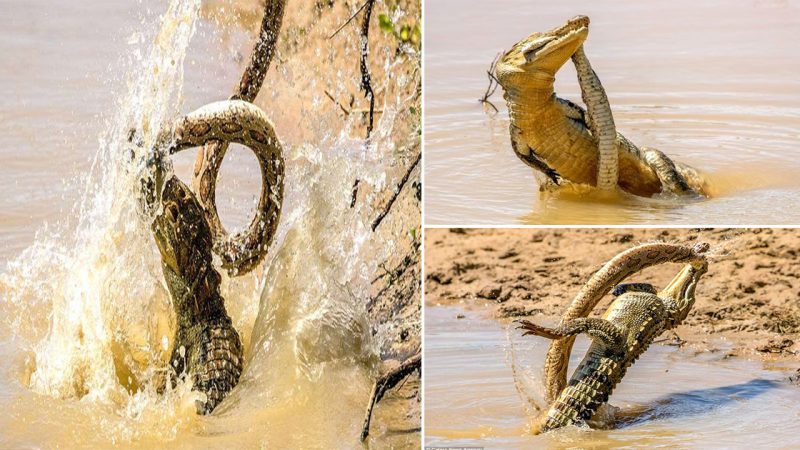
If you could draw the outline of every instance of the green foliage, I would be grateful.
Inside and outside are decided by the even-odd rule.
[[[410,45],[419,50],[421,46],[421,29],[419,24],[406,24],[400,25],[396,24],[385,14],[379,14],[379,26],[384,32],[389,33],[396,37],[401,43]]]

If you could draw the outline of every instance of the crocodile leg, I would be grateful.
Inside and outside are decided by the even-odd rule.
[[[572,60],[576,68],[581,89],[582,97],[587,109],[586,122],[592,135],[597,143],[599,158],[598,162],[597,187],[603,190],[612,190],[617,188],[619,169],[618,153],[616,145],[616,139],[617,135],[612,112],[606,93],[599,79],[589,63],[581,45],[572,56]]]
[[[532,149],[519,139],[515,137],[520,133],[520,130],[511,123],[511,143],[514,153],[527,165],[543,173],[556,185],[560,185],[561,181],[561,176],[553,169],[549,166],[540,158],[539,158],[534,149]]]
[[[591,318],[577,318],[552,328],[541,326],[526,320],[520,320],[516,322],[521,326],[517,328],[525,331],[522,335],[534,335],[543,337],[554,340],[583,333],[587,334],[595,340],[601,343],[610,349],[620,353],[625,349],[625,341],[622,333],[617,326],[605,319]]]
[[[676,167],[675,163],[667,156],[662,152],[656,149],[647,147],[641,147],[642,160],[654,170],[662,184],[662,192],[668,192],[680,194],[697,194],[695,190],[690,187],[686,180]]]

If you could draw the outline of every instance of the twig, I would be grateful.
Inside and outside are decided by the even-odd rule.
[[[369,110],[369,121],[367,129],[367,137],[368,139],[373,129],[374,113],[374,95],[371,84],[371,78],[368,66],[368,37],[371,14],[375,0],[367,0],[365,12],[361,30],[361,57],[360,61],[361,79],[361,88],[365,93],[365,97],[369,98],[370,105]]]
[[[326,90],[324,92],[329,99],[336,105],[339,107],[344,114],[349,116],[352,112],[346,108],[338,101]]]
[[[495,76],[494,73],[497,64],[502,54],[502,52],[496,55],[487,71],[487,75],[489,80],[489,83],[483,97],[478,100],[483,104],[487,104],[492,107],[495,111],[495,113],[499,112],[498,108],[490,101],[487,99],[494,94],[496,90],[499,85],[499,82]]]
[[[347,116],[354,114],[365,114],[369,113],[369,109],[360,108],[350,109],[346,108],[342,103],[335,99],[329,91],[325,90],[324,92],[327,97]],[[377,108],[379,109],[374,109],[374,113],[380,114],[384,113],[382,108]]]
[[[671,337],[667,338],[667,337],[655,340],[653,343],[665,343],[665,345],[670,346],[682,347],[687,341],[683,340],[678,334],[673,331]]]
[[[367,138],[369,138],[373,129],[374,121],[374,93],[371,84],[371,78],[368,66],[368,37],[370,20],[372,11],[374,4],[374,0],[366,0],[364,4],[355,11],[328,39],[333,38],[359,14],[363,10],[365,10],[360,32],[361,44],[360,68],[361,78],[360,90],[364,91],[365,97],[369,99],[369,122],[367,128]],[[351,111],[344,111],[349,115]],[[328,96],[335,102],[336,102],[330,95]]]
[[[355,205],[358,193],[358,189],[360,181],[360,179],[356,179],[352,187],[352,191],[351,198],[350,208],[353,208]]]
[[[418,353],[406,360],[397,367],[378,379],[375,384],[368,404],[360,440],[364,441],[368,437],[372,413],[375,404],[381,400],[385,392],[397,385],[401,381],[416,370],[420,370],[422,365],[421,354]]]
[[[420,152],[403,177],[396,187],[395,191],[384,209],[375,220],[372,225],[372,231],[374,232],[389,212],[400,193],[407,182],[412,172],[419,163],[421,159],[421,152]]]
[[[366,114],[370,112],[371,111],[367,108],[356,108],[351,110],[351,113],[360,114]],[[381,114],[385,111],[381,108],[377,108],[372,111],[376,114]]]
[[[357,9],[347,20],[347,21],[342,24],[335,32],[328,37],[328,39],[332,39],[334,37],[346,26],[366,7],[369,2],[365,2],[362,6]]]

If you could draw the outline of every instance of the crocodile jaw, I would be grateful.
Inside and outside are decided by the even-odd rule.
[[[680,324],[687,317],[695,302],[695,290],[701,276],[707,272],[708,264],[705,259],[698,260],[700,261],[688,263],[662,291],[657,294],[660,298],[669,298],[674,300],[677,307],[675,311],[670,311],[670,316],[667,321],[667,329],[672,328]]]
[[[588,35],[589,18],[585,16],[577,16],[561,26],[546,32],[536,32],[514,45],[499,61],[496,68],[496,74],[499,82],[506,91],[515,89],[520,84],[525,84],[527,89],[534,87],[546,90],[552,90],[556,72],[570,59],[572,55],[583,43]]]

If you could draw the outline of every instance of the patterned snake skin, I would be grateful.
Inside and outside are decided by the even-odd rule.
[[[214,240],[214,252],[221,257],[224,268],[234,274],[243,274],[255,267],[264,257],[278,225],[283,197],[284,166],[282,148],[271,123],[264,112],[254,104],[239,100],[227,100],[206,105],[178,120],[170,134],[173,140],[168,153],[173,154],[185,149],[199,147],[212,142],[238,143],[247,146],[254,152],[261,168],[262,187],[255,217],[245,232],[231,237],[221,226],[215,227],[220,221],[216,208],[205,210]],[[219,165],[209,170],[213,178],[217,177]]]

